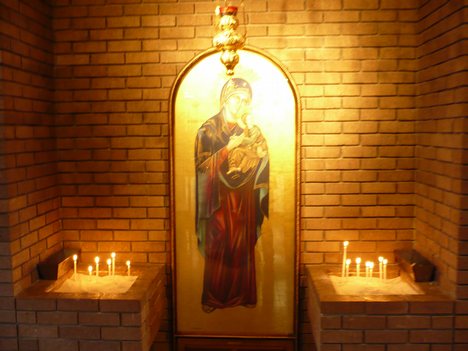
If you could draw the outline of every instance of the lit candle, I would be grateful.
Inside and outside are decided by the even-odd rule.
[[[347,259],[346,262],[345,272],[345,276],[348,277],[349,275],[349,268],[351,263],[351,259]]]
[[[356,276],[359,277],[360,275],[360,268],[361,258],[359,257],[357,257],[355,261],[356,263]]]
[[[383,264],[383,259],[385,259],[381,256],[378,257],[379,265],[379,278],[382,279],[383,277],[383,271],[382,273],[383,266],[382,268]]]
[[[88,266],[88,270],[90,277],[92,275],[93,267],[94,266],[90,265]]]
[[[95,258],[96,270],[96,276],[99,276],[99,259],[100,261],[99,257],[96,256]]]
[[[115,275],[115,263],[116,253],[114,252],[111,253],[112,265],[112,275]]]
[[[345,268],[347,257],[347,247],[349,244],[349,242],[348,241],[344,241],[343,244],[343,252],[342,269],[342,277],[346,276],[345,275]]]
[[[372,278],[373,276],[373,274],[374,262],[369,262],[369,277]]]
[[[367,261],[365,263],[365,277],[367,278],[369,277],[370,263],[371,262]]]
[[[130,275],[130,267],[131,263],[130,260],[128,260],[126,261],[127,269],[127,273],[129,277]]]
[[[383,259],[383,279],[387,279],[387,265],[388,261],[387,259]]]
[[[111,264],[112,260],[109,258],[108,260],[107,258],[108,272],[109,277],[111,274]]]
[[[75,254],[73,255],[74,267],[74,276],[76,276],[77,272],[77,260],[78,256]]]

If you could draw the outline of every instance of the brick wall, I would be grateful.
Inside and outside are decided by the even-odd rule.
[[[466,102],[467,98],[466,78],[466,49],[462,40],[466,27],[466,3],[462,1],[428,1],[421,6],[418,28],[419,47],[418,51],[418,122],[416,128],[418,138],[416,152],[417,165],[415,195],[415,246],[433,260],[440,271],[440,280],[445,289],[453,295],[463,299],[468,299],[468,252],[466,224],[466,202],[461,201],[467,192],[466,181]]]
[[[25,0],[2,2],[2,83],[7,93],[2,99],[2,140],[0,146],[0,237],[1,309],[12,309],[12,294],[31,282],[31,273],[38,260],[63,245],[80,248],[86,261],[99,252],[116,251],[136,262],[170,263],[169,162],[169,93],[178,73],[191,58],[211,46],[213,1],[85,0],[36,1],[33,9]],[[461,297],[466,297],[468,254],[466,240],[466,215],[462,218],[463,172],[462,47],[463,0],[258,0],[245,2],[248,24],[248,44],[261,48],[280,60],[293,77],[300,91],[302,107],[300,258],[302,264],[338,263],[341,241],[351,240],[350,254],[371,255],[377,252],[391,257],[392,249],[411,247],[416,236],[416,246],[443,267],[441,277],[444,286]],[[52,86],[55,90],[54,119],[51,114]],[[54,63],[55,81],[50,80]],[[0,339],[10,334],[7,328]]]
[[[18,351],[97,351],[101,350],[112,351],[149,351],[159,329],[165,298],[164,284],[165,276],[165,268],[161,265],[144,265],[132,266],[132,273],[139,277],[125,294],[105,293],[96,294],[80,293],[66,294],[53,291],[46,293],[50,288],[50,282],[41,281],[16,296],[16,312],[19,338]],[[77,271],[85,270],[86,265],[82,265]],[[123,274],[122,270],[117,269],[117,274]],[[5,347],[0,350],[6,351]]]
[[[416,50],[415,25],[418,2],[376,1],[256,1],[245,4],[248,15],[248,44],[262,48],[282,61],[297,83],[302,99],[302,175],[301,262],[316,264],[337,262],[340,257],[340,243],[344,240],[352,240],[351,252],[369,256],[377,252],[390,256],[394,248],[411,247],[413,238],[414,145]],[[81,248],[84,260],[89,260],[98,252],[119,251],[136,262],[169,262],[168,163],[168,102],[170,90],[178,71],[194,56],[211,46],[213,1],[177,2],[98,2],[71,0],[56,2],[53,18],[55,39],[57,149],[60,160],[58,166],[62,198],[61,205],[65,246]]]
[[[63,245],[59,232],[58,196],[55,163],[55,143],[53,137],[53,124],[52,105],[53,93],[52,68],[53,64],[50,7],[41,1],[36,1],[33,5],[26,1],[2,1],[0,6],[1,26],[1,81],[0,124],[1,135],[0,158],[0,278],[0,350],[13,350],[16,345],[16,331],[14,311],[14,295],[36,279],[35,269],[36,263]]]
[[[64,241],[67,246],[81,248],[83,260],[91,260],[97,252],[118,252],[122,256],[137,262],[167,263],[169,247],[168,204],[168,100],[170,87],[176,73],[177,66],[185,62],[188,56],[176,55],[177,36],[184,36],[183,32],[194,32],[193,24],[183,26],[172,34],[167,30],[176,26],[176,12],[187,22],[189,13],[193,13],[194,5],[189,3],[180,5],[127,1],[122,4],[106,4],[102,2],[58,1],[54,11],[54,19],[56,74],[56,104],[58,168],[61,191],[61,215],[63,222]]]
[[[305,264],[339,263],[342,240],[351,240],[350,252],[365,257],[380,253],[391,258],[393,249],[411,246],[412,236],[414,161],[414,111],[415,47],[414,25],[417,2],[376,1],[309,1],[288,3],[297,5],[286,13],[282,22],[268,27],[268,38],[252,38],[251,42],[260,46],[279,44],[288,50],[271,50],[285,63],[296,79],[303,101],[302,122],[302,216],[301,220],[303,244],[301,260]],[[284,22],[288,24],[288,34],[283,34]],[[293,27],[297,33],[289,34]]]
[[[466,314],[461,304],[457,306],[453,299],[442,293],[429,284],[420,284],[420,288],[424,291],[424,295],[403,295],[345,296],[335,294],[333,284],[328,276],[327,268],[315,266],[308,266],[308,310],[318,351],[349,350],[409,351],[422,350],[428,351],[445,350],[456,351],[467,350],[466,335],[467,331]]]

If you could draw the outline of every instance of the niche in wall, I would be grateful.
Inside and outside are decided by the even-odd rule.
[[[211,48],[195,58],[182,70],[175,83],[171,95],[171,200],[173,246],[174,332],[178,350],[190,350],[190,340],[209,339],[210,345],[221,337],[234,338],[248,342],[260,337],[276,339],[286,347],[265,349],[292,350],[296,339],[298,268],[298,261],[296,257],[298,230],[298,132],[298,95],[289,74],[278,62],[260,50],[247,47],[240,51],[240,61],[233,76],[226,76],[225,68],[219,61],[219,53]]]

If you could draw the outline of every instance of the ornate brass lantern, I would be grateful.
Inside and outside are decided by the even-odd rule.
[[[217,31],[213,39],[213,44],[221,53],[220,60],[226,68],[227,75],[232,76],[234,73],[234,69],[239,61],[239,56],[237,51],[243,48],[245,41],[245,34],[238,33],[237,29],[239,25],[239,21],[237,17],[238,7],[230,5],[216,7],[215,13],[217,17],[216,29]]]

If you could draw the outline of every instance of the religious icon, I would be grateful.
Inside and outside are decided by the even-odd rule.
[[[298,222],[297,175],[297,115],[300,110],[298,96],[290,77],[280,64],[255,49],[248,48],[238,51],[241,58],[234,76],[227,76],[216,50],[210,50],[197,57],[182,70],[175,83],[171,95],[170,117],[171,153],[171,225],[173,237],[173,281],[175,330],[179,339],[184,336],[262,336],[289,337],[295,333],[296,301],[298,281],[296,247]]]
[[[195,145],[196,201],[196,232],[199,249],[204,258],[203,290],[201,300],[203,311],[208,313],[214,310],[240,306],[254,308],[257,303],[257,296],[255,262],[255,246],[261,232],[261,228],[264,218],[268,217],[269,205],[269,155],[266,141],[261,130],[255,123],[255,118],[251,114],[252,90],[250,84],[242,78],[231,78],[223,86],[220,96],[220,111],[201,125],[196,136]]]

